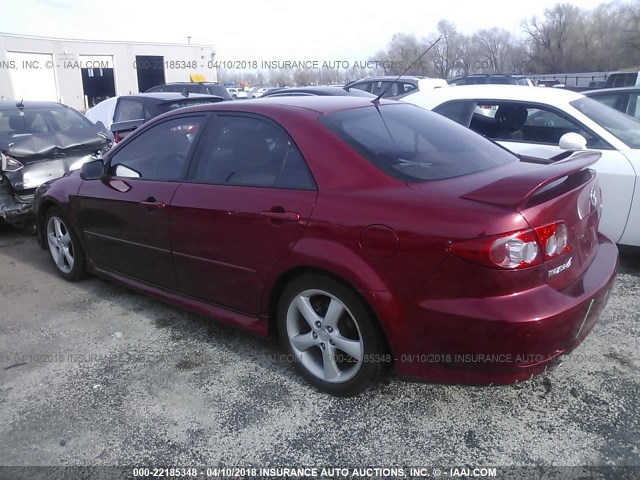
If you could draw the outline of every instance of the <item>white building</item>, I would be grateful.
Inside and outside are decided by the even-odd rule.
[[[49,38],[0,33],[0,100],[12,99],[57,101],[82,110],[91,106],[102,98],[118,95],[139,93],[161,83],[183,81],[217,81],[214,46],[183,44],[170,44]]]

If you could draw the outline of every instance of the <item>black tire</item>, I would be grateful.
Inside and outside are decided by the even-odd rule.
[[[79,239],[70,221],[61,208],[57,207],[51,207],[47,212],[43,226],[44,230],[44,238],[50,258],[58,274],[66,280],[73,282],[78,281],[86,277],[86,256]],[[65,264],[62,268],[56,260],[54,250],[61,246],[59,242],[57,247],[53,244],[49,236],[49,224],[58,220],[63,228],[62,233],[68,233],[70,240],[66,246],[73,259],[73,265],[69,265],[68,260],[64,260]]]
[[[381,331],[376,321],[363,301],[345,285],[327,276],[315,274],[306,274],[295,279],[285,288],[279,300],[277,312],[278,334],[282,344],[301,376],[318,389],[329,394],[343,397],[356,395],[364,391],[378,380],[382,370],[385,351]],[[335,299],[345,307],[333,332],[322,331],[331,327],[313,329],[297,308],[298,297],[305,298],[309,292],[322,292],[308,296],[309,302],[323,322],[328,318],[328,305]],[[309,341],[319,342],[323,341],[321,349],[319,344],[309,347],[302,353],[291,344],[289,327],[298,323],[302,326],[296,335],[307,337]],[[345,353],[331,339],[330,335],[338,335],[335,340],[348,338],[351,342],[360,343],[361,361]],[[343,380],[326,381],[326,354],[334,359],[331,365],[346,366],[344,370],[338,369],[340,375],[348,373]],[[323,368],[323,379],[304,364],[308,363],[313,368],[315,357],[319,357],[317,368]],[[331,341],[331,350],[323,351]],[[316,334],[315,341],[306,336]],[[328,352],[336,352],[335,356]],[[295,337],[295,327],[292,331]],[[324,293],[330,295],[325,298]],[[307,357],[303,362],[302,357]]]

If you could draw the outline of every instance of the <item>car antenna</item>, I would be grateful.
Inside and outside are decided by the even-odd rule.
[[[189,96],[189,92],[188,92],[185,87],[181,93],[182,96],[187,97]]]
[[[16,107],[20,109],[24,109],[25,107],[23,103],[23,99],[22,98],[20,102],[16,104]]]
[[[376,98],[371,101],[374,105],[378,105],[382,97],[391,86],[392,84],[396,82],[408,71],[428,52],[443,38],[439,37],[415,60],[392,82],[390,82],[387,86]]]

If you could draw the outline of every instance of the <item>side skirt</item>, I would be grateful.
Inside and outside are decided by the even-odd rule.
[[[88,260],[88,270],[98,276],[112,281],[125,287],[139,292],[169,304],[180,307],[193,312],[201,314],[221,322],[241,329],[257,336],[268,336],[268,321],[263,318],[258,318],[248,315],[181,294],[177,292],[153,285],[120,273],[115,272],[97,267],[94,263]]]

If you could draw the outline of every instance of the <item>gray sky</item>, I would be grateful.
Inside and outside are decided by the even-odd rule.
[[[443,18],[450,20],[464,33],[499,26],[519,33],[521,19],[543,14],[545,8],[560,2],[556,0],[435,0],[368,1],[322,0],[307,1],[259,0],[242,0],[230,2],[207,0],[162,0],[158,1],[138,0],[78,1],[70,0],[0,0],[0,32],[70,38],[187,43],[187,36],[192,36],[192,43],[215,45],[219,60],[346,60],[350,62],[364,60],[386,46],[394,33],[401,32],[425,36],[435,31],[437,22]],[[569,0],[565,2],[592,9],[603,1],[599,0]]]

